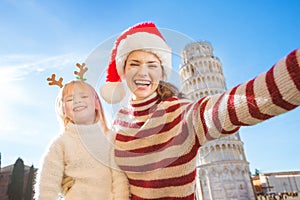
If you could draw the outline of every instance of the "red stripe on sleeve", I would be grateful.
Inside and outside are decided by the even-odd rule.
[[[213,110],[212,115],[213,121],[218,131],[223,134],[232,134],[238,131],[240,127],[237,127],[232,130],[228,131],[224,129],[223,130],[222,124],[220,120],[219,114],[223,114],[224,111],[224,116],[226,111],[227,110],[223,110],[219,111],[219,107],[222,99],[224,97],[225,93],[223,93],[219,98],[215,105],[213,106]],[[223,113],[220,113],[221,112]]]
[[[208,130],[208,127],[207,127],[204,115],[205,108],[208,102],[208,100],[207,99],[203,98],[196,104],[200,104],[199,113],[200,117],[203,127],[204,134],[206,139],[208,140],[212,140],[217,139],[213,137],[209,134]],[[199,106],[195,106],[196,108]],[[205,101],[203,100],[205,99]]]
[[[300,49],[296,50],[295,50],[288,55],[286,61],[286,63],[287,69],[291,78],[294,82],[299,92],[300,90],[300,68],[299,66],[300,64],[297,59],[297,51],[300,51]]]
[[[240,121],[239,120],[237,116],[237,115],[234,103],[235,98],[235,94],[237,89],[239,86],[239,85],[235,87],[230,91],[230,92],[228,100],[227,107],[228,110],[231,123],[237,126],[249,126],[249,124],[244,123]]]
[[[295,108],[298,106],[291,104],[283,99],[283,97],[280,92],[275,81],[274,74],[274,65],[266,74],[266,81],[268,90],[274,104],[286,110],[290,110]]]
[[[255,98],[254,89],[254,80],[256,79],[253,79],[249,81],[246,86],[246,95],[247,103],[250,115],[254,118],[261,120],[265,120],[270,118],[274,116],[266,114],[261,113],[258,106]]]

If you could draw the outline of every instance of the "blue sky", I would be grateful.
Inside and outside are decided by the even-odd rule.
[[[52,138],[58,133],[60,128],[55,115],[54,104],[58,88],[48,86],[46,78],[54,73],[68,81],[74,78],[73,73],[76,62],[84,62],[99,45],[105,46],[114,36],[133,24],[143,21],[154,21],[159,28],[173,30],[191,41],[208,41],[213,45],[215,56],[219,57],[223,65],[224,74],[229,88],[248,80],[267,70],[277,61],[293,50],[300,47],[300,2],[296,0],[253,0],[245,1],[235,0],[219,1],[215,0],[205,1],[200,0],[190,1],[159,0],[145,1],[85,1],[55,0],[51,1],[35,0],[20,1],[16,0],[0,0],[0,72],[1,76],[0,83],[0,151],[2,155],[2,166],[13,164],[18,157],[22,158],[26,165],[38,165],[40,159]],[[246,156],[252,172],[256,168],[263,172],[294,171],[300,171],[299,147],[300,143],[300,107],[290,112],[271,119],[256,126],[241,128],[240,133],[244,146]],[[180,63],[175,62],[172,70],[177,71]],[[175,52],[178,56],[181,52]]]

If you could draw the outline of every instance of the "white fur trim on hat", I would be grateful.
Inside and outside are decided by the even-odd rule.
[[[171,49],[162,38],[155,34],[150,33],[146,32],[137,32],[137,33],[130,35],[129,35],[124,39],[121,41],[117,49],[116,58],[116,67],[119,75],[121,78],[124,74],[124,68],[125,62],[128,56],[132,51],[137,50],[143,50],[147,52],[150,52],[156,55],[160,60],[165,72],[166,78],[168,80],[171,73],[172,62]]]

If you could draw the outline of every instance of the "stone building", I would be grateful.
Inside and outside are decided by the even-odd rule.
[[[238,132],[233,135],[210,142],[199,149],[200,152],[198,157],[197,170],[197,190],[196,197],[200,200],[252,200],[256,199],[249,169],[249,164],[246,160],[242,141],[241,140]],[[204,96],[217,94],[224,92],[227,88],[220,59],[214,56],[212,45],[209,42],[203,41],[201,42],[195,42],[188,45],[182,50],[182,61],[183,63],[179,70],[182,91],[186,97],[192,100],[196,100]]]
[[[8,200],[7,189],[8,191],[8,185],[9,185],[11,181],[12,171],[13,173],[14,164],[10,165],[4,167],[1,167],[1,164],[0,166],[0,200]],[[24,168],[24,180],[23,190],[25,194],[25,192],[29,175],[30,171],[30,166],[25,165]],[[0,163],[1,163],[1,156],[0,158]],[[34,169],[36,174],[36,170],[38,169]],[[34,195],[34,190],[33,193]]]
[[[299,193],[300,191],[300,171],[292,171],[290,172],[281,172],[265,173],[261,173],[253,178],[253,182],[257,194],[278,193]]]

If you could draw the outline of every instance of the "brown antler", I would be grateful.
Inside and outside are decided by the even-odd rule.
[[[61,89],[63,87],[63,83],[62,85],[63,78],[61,76],[58,81],[56,79],[55,81],[56,75],[54,74],[52,74],[51,78],[49,78],[51,77],[47,78],[47,82],[48,81],[50,82],[47,84],[52,85],[56,85],[60,87]]]
[[[74,71],[74,74],[77,75],[78,75],[79,79],[84,80],[85,80],[83,77],[83,76],[88,69],[89,68],[85,67],[85,63],[80,64],[78,63],[75,65],[80,69],[79,73],[78,71]]]

